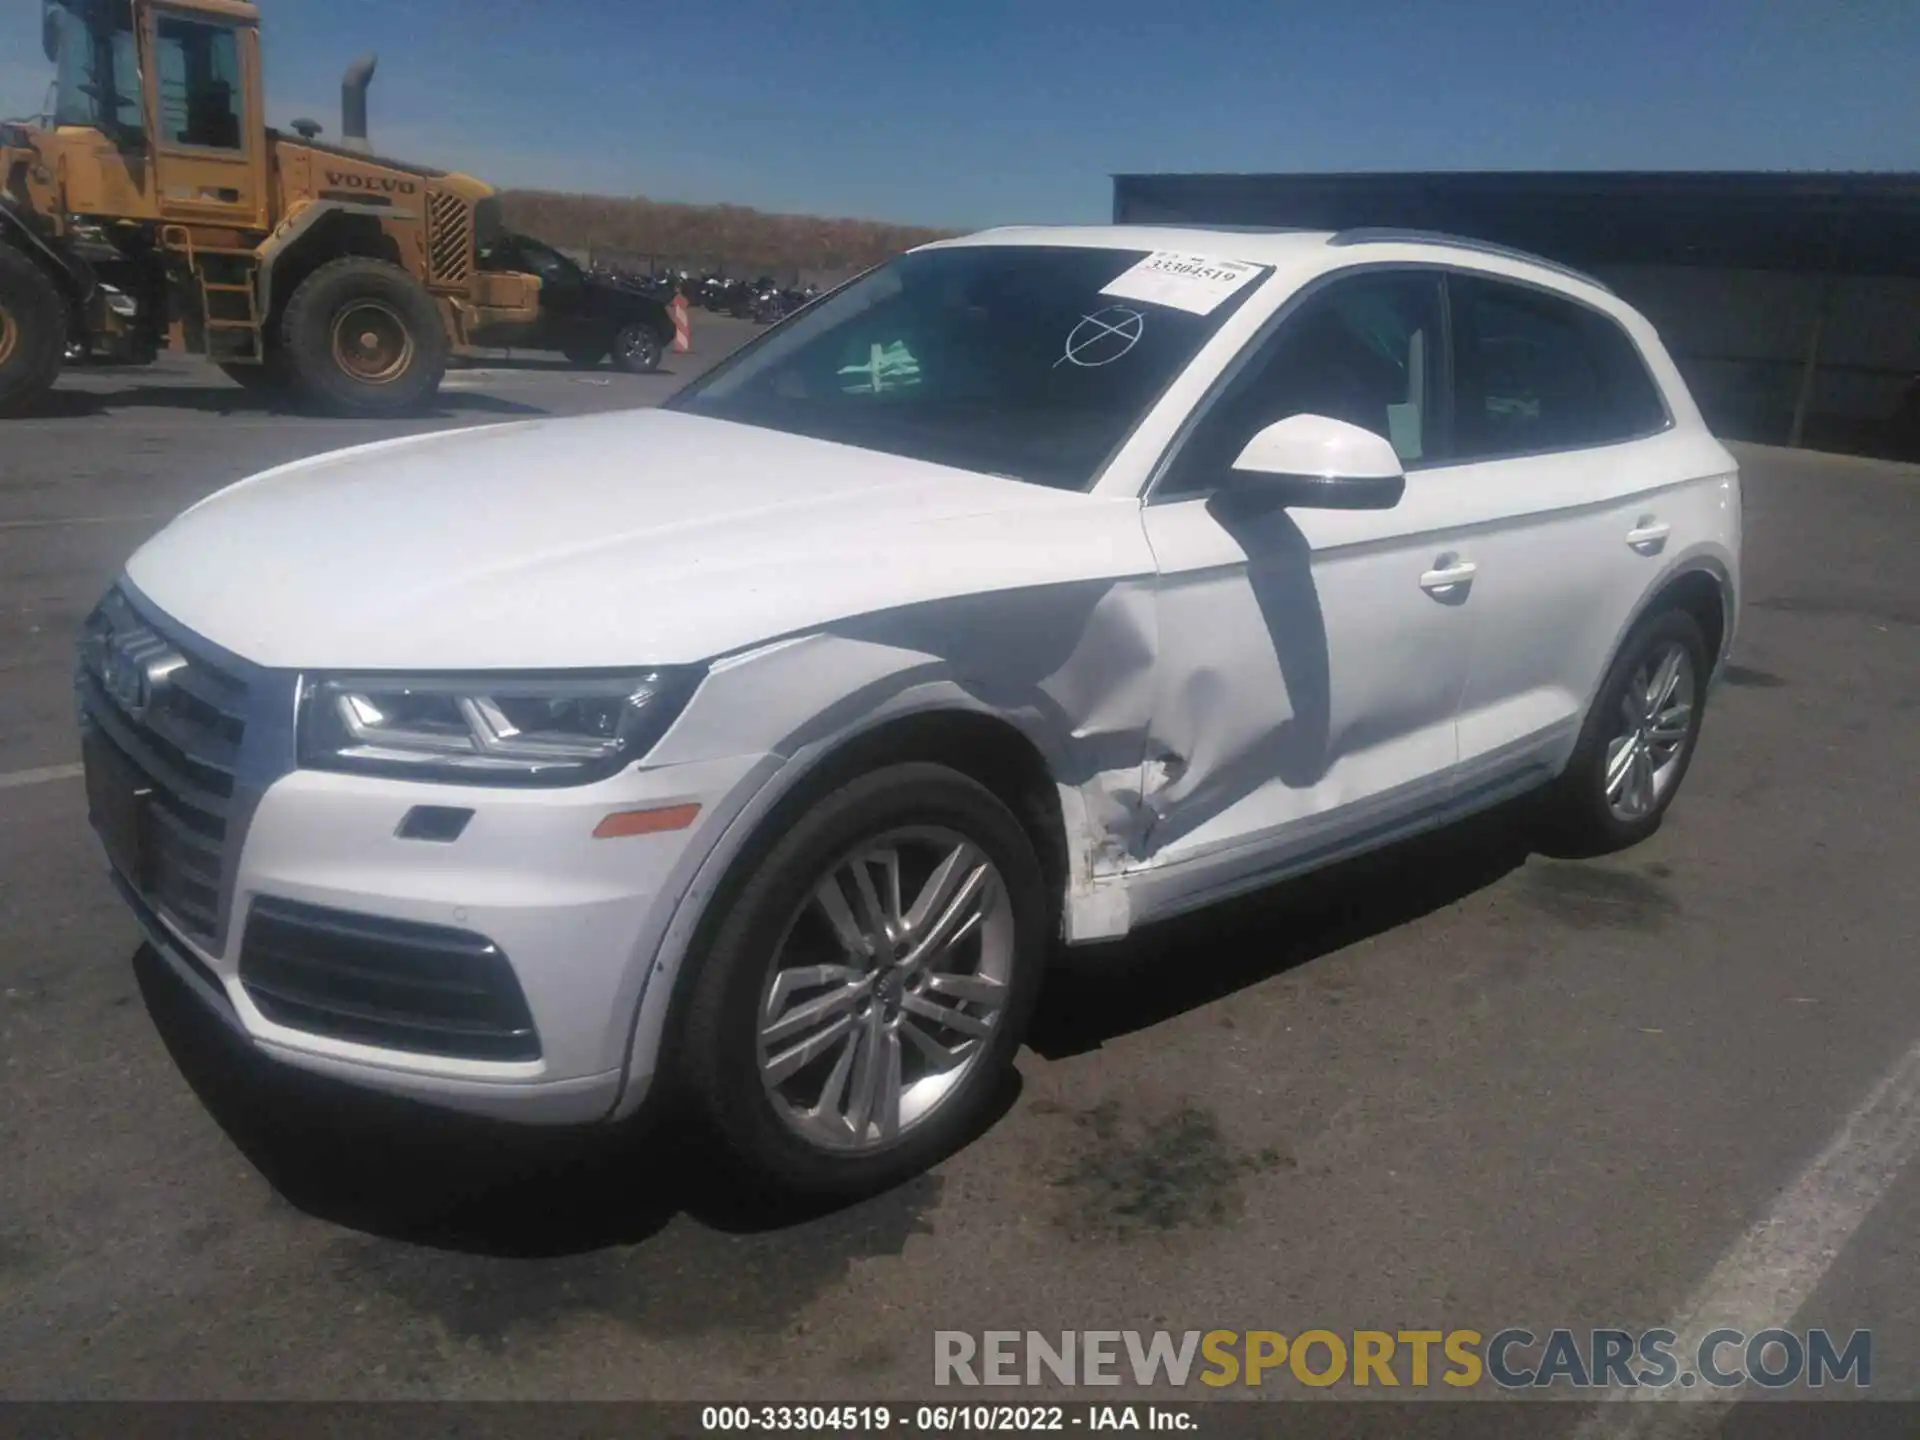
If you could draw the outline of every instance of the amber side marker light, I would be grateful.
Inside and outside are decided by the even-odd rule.
[[[593,830],[594,838],[615,838],[675,831],[687,828],[699,814],[701,807],[697,802],[661,808],[618,812],[607,815]]]

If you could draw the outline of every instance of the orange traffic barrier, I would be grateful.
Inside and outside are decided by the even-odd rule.
[[[690,314],[685,294],[676,294],[671,304],[670,308],[675,330],[672,350],[676,353],[688,353],[691,348]]]

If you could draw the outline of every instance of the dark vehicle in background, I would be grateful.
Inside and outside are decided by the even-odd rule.
[[[482,270],[534,274],[541,281],[536,318],[532,322],[496,326],[475,337],[476,344],[493,347],[558,350],[574,363],[585,366],[597,365],[611,355],[616,366],[636,374],[656,371],[675,331],[664,300],[636,284],[605,273],[589,272],[561,252],[529,236],[507,234],[481,249],[479,259]]]

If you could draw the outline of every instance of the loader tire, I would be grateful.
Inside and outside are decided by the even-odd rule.
[[[0,415],[14,415],[34,409],[52,387],[61,367],[67,344],[66,308],[63,297],[50,278],[30,259],[6,243],[0,241]]]
[[[349,256],[321,266],[302,282],[288,301],[280,324],[279,353],[298,396],[309,405],[332,413],[376,418],[415,414],[431,407],[447,367],[449,344],[437,305],[425,289],[402,268],[377,260]]]

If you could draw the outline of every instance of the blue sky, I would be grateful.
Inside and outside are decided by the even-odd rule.
[[[338,134],[338,73],[363,48],[382,57],[370,102],[375,143],[394,155],[464,169],[499,183],[955,225],[1105,219],[1112,171],[1562,168],[1920,169],[1920,0],[1342,0],[1313,6],[1278,0],[882,0],[713,0],[673,7],[623,0],[263,0],[271,121],[309,114]],[[39,0],[0,0],[0,115],[36,109],[47,73],[37,48]]]

